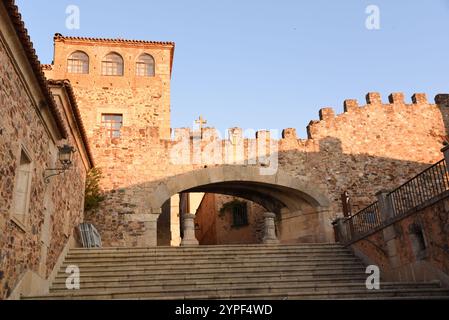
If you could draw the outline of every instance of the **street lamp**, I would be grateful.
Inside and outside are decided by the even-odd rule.
[[[58,155],[58,159],[62,166],[63,167],[52,169],[47,169],[44,171],[49,172],[55,172],[45,177],[45,183],[48,184],[50,180],[50,178],[61,174],[70,169],[72,165],[72,159],[73,155],[76,151],[77,150],[73,147],[69,145],[64,145],[60,147],[58,147],[59,152]]]

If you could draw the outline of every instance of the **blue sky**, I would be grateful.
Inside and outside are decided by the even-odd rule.
[[[162,1],[134,0],[121,1],[99,0],[17,0],[18,4],[41,61],[51,63],[53,51],[53,35],[57,32],[67,35],[170,41],[176,42],[176,47],[172,86],[172,127],[192,126],[193,120],[201,114],[209,121],[209,125],[221,129],[237,126],[247,129],[272,129],[297,128],[300,137],[306,137],[306,127],[310,121],[318,118],[318,111],[321,107],[332,106],[340,113],[344,99],[354,98],[363,103],[366,92],[381,92],[385,103],[390,92],[404,92],[408,100],[414,92],[426,92],[431,101],[437,93],[449,93],[449,0],[412,1],[400,0],[292,1],[276,0],[166,0]],[[81,10],[80,30],[68,30],[65,26],[67,5],[77,5]],[[380,30],[368,30],[365,26],[367,5],[377,5],[380,10]]]

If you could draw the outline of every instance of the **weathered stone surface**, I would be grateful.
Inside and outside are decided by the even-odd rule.
[[[449,263],[449,199],[446,198],[395,223],[388,228],[394,230],[394,239],[383,229],[353,244],[354,248],[370,259],[382,269],[383,275],[387,280],[400,281],[409,281],[413,282],[420,281],[440,280],[448,285]],[[416,242],[416,226],[422,231],[423,238]],[[421,247],[424,242],[426,247]]]
[[[26,73],[26,66],[20,64],[18,69],[16,57],[9,56],[8,49],[16,53],[17,48],[8,48],[7,44],[0,39],[0,206],[0,299],[8,297],[23,275],[31,270],[44,279],[49,275],[74,229],[83,219],[84,188],[87,167],[82,163],[81,152],[74,153],[72,169],[63,175],[52,178],[47,186],[43,178],[49,173],[44,170],[60,166],[56,159],[56,146],[65,143],[77,147],[75,138],[71,133],[67,140],[56,140],[50,133],[48,121],[42,115],[45,110],[38,111],[39,106],[35,105],[35,96],[29,90],[29,86],[36,86],[36,83],[25,83],[22,73]],[[23,225],[13,221],[14,214],[12,206],[18,166],[22,147],[26,150],[33,164],[29,204]],[[58,104],[61,114],[65,114],[62,105]],[[64,126],[73,129],[67,121]]]
[[[170,124],[170,103],[171,47],[159,44],[143,44],[139,46],[121,41],[113,42],[80,39],[76,41],[59,37],[55,43],[55,62],[49,76],[70,79],[73,84],[87,128],[97,164],[105,174],[101,184],[107,198],[98,211],[90,214],[88,220],[95,224],[103,235],[105,245],[118,246],[147,243],[156,244],[156,234],[144,225],[127,221],[121,216],[162,212],[160,208],[173,194],[193,188],[233,180],[246,184],[254,182],[271,186],[270,193],[280,201],[285,201],[281,182],[295,178],[297,191],[302,193],[301,199],[307,203],[308,208],[300,208],[300,203],[288,204],[283,216],[295,216],[294,228],[280,224],[281,230],[293,232],[296,227],[302,230],[298,241],[332,240],[331,221],[341,215],[340,196],[345,190],[351,194],[354,212],[374,201],[377,191],[396,187],[431,164],[441,159],[440,151],[449,121],[449,112],[445,106],[429,104],[424,94],[414,94],[411,104],[405,104],[402,93],[391,94],[388,104],[382,104],[380,93],[368,93],[366,106],[361,106],[354,100],[345,101],[345,113],[338,115],[330,107],[320,112],[321,121],[312,121],[308,129],[309,140],[297,139],[294,129],[285,129],[279,142],[262,130],[256,136],[243,139],[243,163],[232,166],[200,162],[213,158],[193,151],[211,149],[210,141],[215,142],[214,147],[228,147],[232,158],[237,138],[220,141],[213,137],[214,128],[202,128],[203,141],[197,142],[193,131],[186,129],[174,131],[188,137],[186,144],[182,147],[183,140],[169,140]],[[253,158],[259,142],[266,139],[278,147],[277,176],[262,176],[259,171],[268,164]],[[113,50],[122,55],[125,62],[125,73],[123,77],[105,77],[100,74],[102,56]],[[77,49],[90,55],[90,75],[67,74],[67,57]],[[123,113],[124,121],[120,139],[110,139],[101,124],[101,113]],[[156,63],[155,78],[135,77],[135,60],[144,51],[154,56]],[[173,155],[186,154],[188,159],[199,160],[198,163],[173,163]],[[248,168],[254,168],[255,174],[248,174]],[[218,150],[213,157],[225,152]]]
[[[255,203],[240,198],[218,194],[206,194],[197,211],[195,221],[197,227],[196,236],[201,245],[247,244],[262,244],[263,236],[264,219],[263,214],[267,211],[263,207]],[[237,201],[247,204],[248,226],[233,227],[233,216],[230,210],[221,213],[221,210],[225,204],[238,200]]]

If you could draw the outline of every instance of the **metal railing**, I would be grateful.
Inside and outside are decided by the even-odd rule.
[[[343,240],[348,242],[360,238],[374,230],[387,224],[389,220],[403,216],[415,209],[449,190],[449,173],[445,159],[441,160],[387,195],[386,200],[391,208],[390,218],[386,221],[382,214],[379,202],[374,203],[345,220],[344,223]]]
[[[83,248],[101,248],[102,246],[101,236],[100,235],[96,228],[91,224],[87,223],[81,223],[78,228]]]
[[[438,196],[449,189],[449,176],[445,159],[435,164],[390,193],[389,196],[391,200],[393,214],[395,217],[400,216],[418,207],[428,201]]]
[[[382,223],[379,207],[379,203],[375,202],[361,211],[349,218],[346,222],[349,227],[349,231],[352,238],[357,238],[380,226]]]

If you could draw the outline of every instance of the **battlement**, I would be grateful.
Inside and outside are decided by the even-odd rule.
[[[348,120],[348,115],[355,114],[375,112],[375,108],[379,108],[379,110],[390,108],[389,110],[399,111],[402,108],[408,108],[416,106],[430,107],[441,106],[449,106],[449,94],[440,94],[435,97],[435,104],[429,103],[426,93],[416,93],[411,96],[411,103],[409,104],[405,102],[405,94],[400,92],[390,94],[388,97],[388,104],[383,103],[381,94],[377,92],[371,92],[366,95],[366,104],[361,106],[356,99],[349,99],[344,101],[344,114],[337,114],[332,107],[326,107],[319,110],[319,121],[315,120],[311,121],[307,129],[309,139],[313,139],[320,127],[339,120],[339,119],[346,118],[343,122]]]
[[[214,127],[201,128],[201,132],[190,128],[173,128],[171,142],[176,144],[182,139],[197,139],[203,142],[220,141],[225,144],[230,142],[234,144],[238,141],[249,143],[262,140],[269,141],[284,141],[284,146],[294,146],[298,142],[306,143],[318,139],[329,137],[338,137],[346,135],[356,135],[356,131],[363,131],[364,136],[378,130],[383,131],[381,135],[386,135],[392,126],[401,126],[401,130],[407,130],[422,117],[424,110],[431,110],[427,117],[430,118],[441,113],[438,108],[444,106],[449,106],[449,94],[440,94],[435,97],[435,104],[429,103],[426,93],[416,93],[412,95],[410,104],[405,101],[405,94],[401,92],[391,93],[388,97],[388,103],[384,103],[380,94],[376,92],[366,94],[366,104],[361,106],[356,99],[348,99],[344,101],[344,112],[338,115],[332,107],[322,108],[319,112],[319,120],[312,120],[307,128],[308,137],[306,140],[298,138],[296,128],[286,128],[281,131],[263,130],[246,130],[236,127],[228,129],[226,133],[220,132]]]

